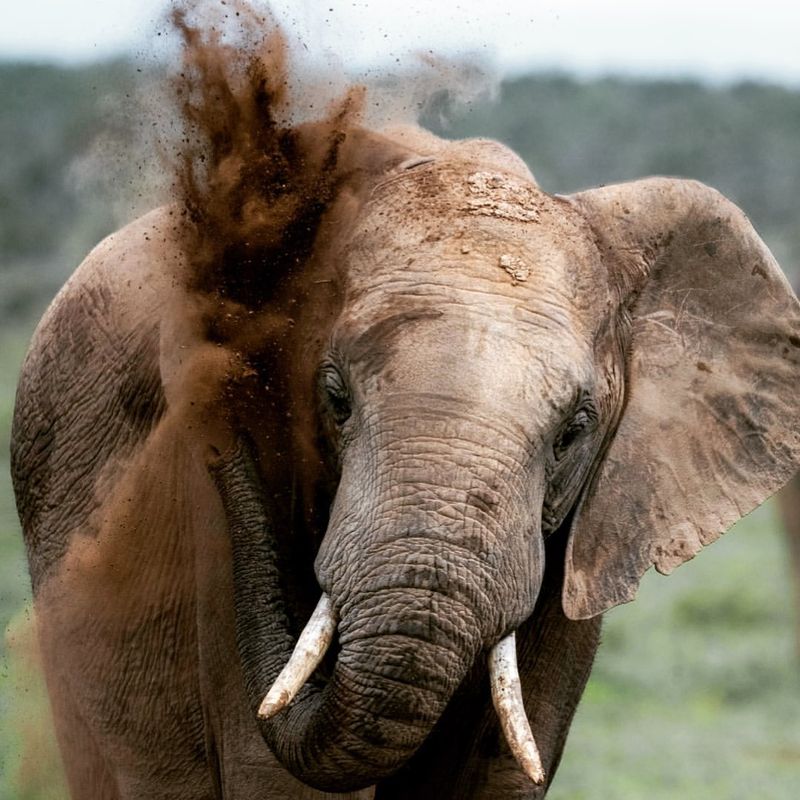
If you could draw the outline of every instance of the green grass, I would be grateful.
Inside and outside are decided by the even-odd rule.
[[[635,603],[611,611],[605,618],[604,639],[591,680],[573,726],[562,765],[549,796],[555,800],[642,800],[681,800],[795,799],[800,785],[800,682],[794,648],[791,594],[785,550],[776,515],[770,506],[757,510],[713,546],[669,577],[648,574]]]
[[[794,653],[791,589],[783,542],[774,510],[766,506],[750,516],[719,542],[668,578],[651,573],[645,578],[638,600],[606,615],[604,639],[591,680],[573,726],[562,765],[551,792],[551,800],[750,800],[796,800],[800,783],[800,680]],[[31,763],[22,753],[20,730],[35,735],[36,754],[50,752],[46,698],[23,650],[22,656],[9,659],[3,649],[0,658],[0,800],[50,800],[64,795],[55,770],[29,773],[26,791],[18,787],[17,776]],[[8,436],[17,372],[32,326],[19,330],[0,330],[0,623],[3,629],[16,614],[15,628],[23,630],[29,586],[8,473]]]

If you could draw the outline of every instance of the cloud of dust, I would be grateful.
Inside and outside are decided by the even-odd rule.
[[[3,765],[5,776],[0,782],[0,792],[4,788],[16,796],[38,800],[54,800],[67,795],[64,775],[54,731],[50,706],[45,687],[37,638],[35,615],[32,606],[26,606],[11,620],[5,633],[4,675],[10,690],[7,696],[7,719],[14,721],[16,737],[7,737],[3,743],[0,761]]]
[[[218,9],[210,4],[179,4],[172,12],[172,22],[183,41],[179,71],[171,80],[184,124],[183,139],[175,154],[176,191],[193,227],[187,245],[193,268],[193,288],[257,307],[268,297],[273,284],[311,253],[320,217],[333,197],[338,179],[340,148],[351,130],[358,125],[364,98],[363,87],[350,87],[313,122],[297,124],[291,117],[298,101],[291,93],[289,55],[285,36],[269,14],[262,15],[242,0],[226,4],[225,19],[208,24],[218,16]]]
[[[269,10],[243,0],[221,3],[205,0],[199,3],[178,1],[169,17],[182,42],[179,65],[170,80],[182,124],[182,139],[174,154],[176,192],[194,227],[188,244],[194,271],[194,287],[255,308],[264,303],[276,281],[311,254],[318,225],[342,178],[342,147],[358,128],[379,128],[392,124],[415,122],[434,105],[439,114],[490,94],[496,80],[478,66],[439,60],[429,53],[421,56],[416,69],[394,73],[378,72],[362,76],[366,81],[355,85],[331,62],[323,78],[291,53],[291,41]]]

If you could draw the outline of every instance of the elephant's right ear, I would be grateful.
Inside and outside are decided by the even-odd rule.
[[[651,179],[581,193],[569,199],[588,221],[617,289],[621,319],[630,321],[624,408],[615,434],[576,513],[568,545],[563,602],[566,615],[574,619],[590,617],[634,598],[642,574],[653,565],[664,574],[689,559],[782,486],[798,468],[800,453],[800,306],[777,264],[742,212],[718,193],[694,181]]]

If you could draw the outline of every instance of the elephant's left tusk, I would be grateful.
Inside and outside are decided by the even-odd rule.
[[[535,784],[544,783],[544,773],[539,752],[524,708],[520,681],[517,664],[515,634],[511,633],[497,644],[492,650],[489,656],[489,670],[493,702],[497,712],[503,732],[514,756],[525,773]]]
[[[309,621],[301,633],[291,657],[266,695],[257,712],[259,717],[269,719],[288,706],[323,659],[332,641],[338,622],[329,596],[323,593]]]

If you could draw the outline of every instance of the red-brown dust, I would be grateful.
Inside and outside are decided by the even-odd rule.
[[[170,17],[183,42],[180,71],[172,81],[185,126],[184,138],[176,159],[178,196],[191,223],[185,245],[192,265],[191,288],[258,309],[268,298],[273,287],[311,252],[320,218],[331,200],[340,176],[340,149],[359,118],[364,92],[355,86],[331,105],[326,115],[315,123],[293,124],[286,38],[269,14],[262,16],[243,0],[226,4],[229,14],[219,25],[208,22],[214,17],[212,4],[180,5]]]

